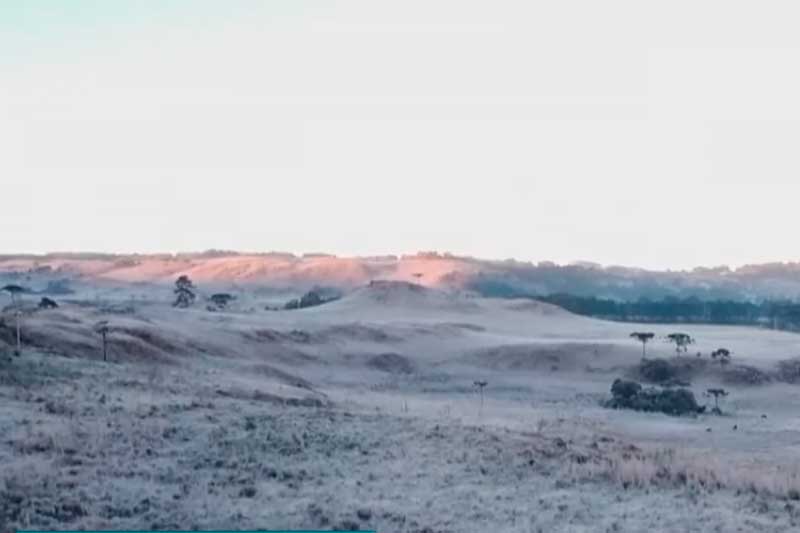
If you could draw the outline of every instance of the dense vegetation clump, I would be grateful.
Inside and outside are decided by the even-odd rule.
[[[301,309],[320,305],[339,299],[339,294],[328,294],[316,289],[308,292],[298,299],[293,299],[285,304],[284,309],[290,310],[297,309]]]
[[[604,403],[606,407],[616,409],[629,409],[648,412],[659,412],[674,416],[693,415],[703,412],[705,408],[698,405],[694,395],[688,388],[645,388],[635,381],[616,379],[612,385],[612,398]]]
[[[556,293],[548,295],[522,295],[559,306],[573,313],[605,319],[630,322],[647,323],[719,324],[736,325],[755,325],[790,331],[800,331],[800,303],[789,301],[767,300],[757,303],[742,301],[711,299],[702,299],[693,296],[684,298],[668,297],[658,300],[643,298],[622,301],[563,293]]]

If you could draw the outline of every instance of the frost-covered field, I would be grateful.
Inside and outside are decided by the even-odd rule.
[[[691,380],[694,393],[722,384],[731,394],[722,404],[726,415],[689,418],[609,410],[600,407],[614,378],[626,374],[640,359],[640,347],[626,338],[632,326],[582,319],[546,305],[455,296],[399,284],[381,284],[354,292],[340,301],[301,311],[264,312],[255,299],[242,298],[227,312],[173,309],[154,296],[119,305],[110,294],[64,303],[59,310],[33,312],[23,317],[24,354],[4,360],[0,367],[0,516],[1,529],[277,529],[374,529],[387,532],[556,531],[792,531],[800,527],[799,387],[776,380],[760,385],[731,384],[729,374],[710,365]],[[734,351],[734,360],[774,377],[777,362],[800,355],[800,337],[748,328],[690,328],[701,354],[723,345]],[[92,325],[100,319],[111,320],[111,362],[104,363]],[[9,340],[11,316],[5,313],[0,339]],[[652,356],[671,354],[666,343],[651,345]],[[487,380],[483,403],[472,383]],[[673,328],[658,326],[655,330],[661,336]]]

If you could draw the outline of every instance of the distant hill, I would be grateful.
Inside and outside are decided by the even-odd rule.
[[[192,254],[124,255],[85,253],[62,253],[43,255],[0,255],[0,274],[4,279],[32,275],[126,282],[171,283],[179,274],[186,274],[199,283],[234,283],[281,287],[304,288],[322,285],[347,290],[378,280],[404,281],[426,286],[467,291],[490,297],[538,297],[556,294],[567,294],[619,301],[635,301],[640,299],[689,298],[758,302],[765,300],[800,300],[800,263],[772,263],[732,269],[725,267],[699,268],[689,271],[653,271],[615,266],[602,266],[591,263],[560,265],[548,262],[534,263],[511,260],[495,261],[430,252],[401,256],[359,257],[341,257],[318,253],[301,256],[280,252],[258,254],[223,251],[210,251]]]

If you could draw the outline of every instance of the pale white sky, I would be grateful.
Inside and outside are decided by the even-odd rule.
[[[20,0],[0,4],[0,253],[64,250],[123,251],[185,251],[212,248],[355,254],[401,253],[432,249],[492,258],[596,262],[666,268],[800,259],[800,239],[795,237],[800,186],[800,43],[796,2],[678,1],[667,2],[525,1],[205,1],[125,2]]]

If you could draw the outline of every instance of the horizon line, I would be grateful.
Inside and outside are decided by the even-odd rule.
[[[407,258],[440,259],[451,259],[495,263],[519,263],[538,267],[551,265],[562,268],[575,267],[595,268],[606,270],[618,268],[650,272],[695,272],[699,270],[725,270],[736,272],[747,267],[777,265],[785,266],[800,264],[800,260],[782,260],[744,263],[739,265],[720,264],[716,265],[697,265],[687,268],[650,268],[634,265],[605,263],[584,259],[579,259],[563,262],[545,259],[541,260],[528,260],[511,257],[499,259],[435,250],[419,250],[415,252],[358,254],[341,254],[320,251],[307,252],[276,250],[260,251],[209,248],[204,250],[189,250],[160,252],[156,251],[138,252],[116,251],[94,251],[90,250],[70,251],[24,252],[0,252],[0,261],[14,259],[43,259],[59,257],[79,256],[72,258],[88,260],[86,256],[109,257],[142,257],[147,258],[193,256],[243,257],[252,256],[290,256],[297,259],[303,259],[317,257],[327,257],[337,259],[376,259],[381,258],[401,260]]]

